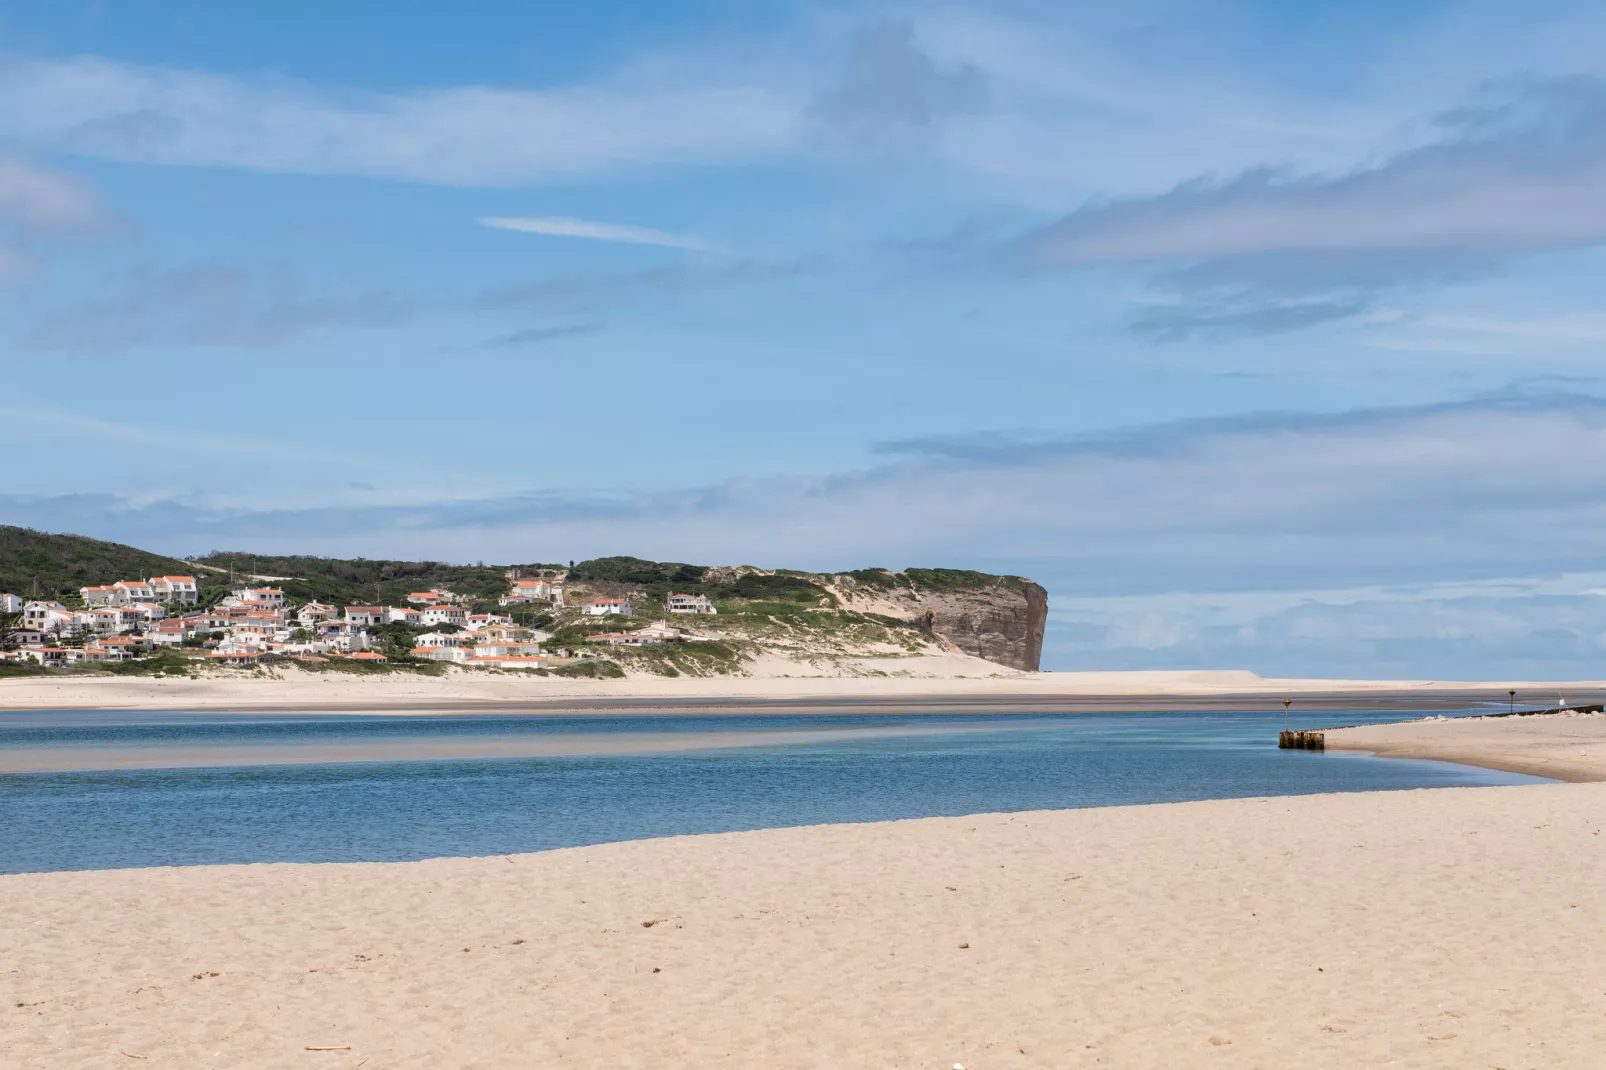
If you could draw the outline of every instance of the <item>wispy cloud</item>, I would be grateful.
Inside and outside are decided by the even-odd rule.
[[[1194,307],[1160,307],[1140,315],[1133,325],[1154,338],[1174,338],[1201,331],[1264,332],[1353,317],[1372,308],[1377,293],[1407,283],[1486,275],[1508,259],[1538,252],[1606,243],[1606,200],[1598,192],[1606,182],[1606,79],[1576,77],[1491,84],[1472,104],[1438,116],[1438,140],[1343,174],[1293,174],[1263,166],[1225,182],[1198,178],[1157,196],[1096,201],[1024,236],[1018,247],[1026,262],[1051,268],[1133,264],[1166,266],[1155,285]]]
[[[38,263],[40,242],[48,237],[97,230],[108,225],[115,217],[94,190],[72,175],[39,166],[16,155],[0,153],[0,284],[30,273]]]
[[[701,242],[654,228],[559,217],[484,217],[479,220],[479,224],[490,228],[552,236],[586,239],[620,243],[661,246],[693,250],[700,250],[708,248]]]
[[[16,156],[0,154],[0,222],[35,231],[78,230],[105,224],[111,215],[97,194],[84,182],[63,172],[44,168]]]
[[[583,323],[548,327],[528,328],[497,336],[479,344],[477,348],[492,349],[522,348],[596,333],[604,329],[601,323]]]
[[[156,164],[216,166],[318,174],[353,174],[453,184],[518,184],[669,164],[757,159],[790,143],[800,104],[772,90],[740,84],[588,85],[537,91],[460,87],[393,93],[337,91],[283,78],[243,80],[205,72],[84,57],[67,60],[0,59],[0,136],[106,158]]]
[[[22,343],[29,348],[103,353],[150,345],[179,345],[271,348],[312,329],[350,324],[381,325],[403,318],[412,310],[407,301],[382,293],[354,294],[320,293],[304,278],[292,272],[216,264],[205,264],[179,269],[144,268],[112,278],[98,297],[47,314],[22,335]]]

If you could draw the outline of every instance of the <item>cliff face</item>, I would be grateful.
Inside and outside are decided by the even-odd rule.
[[[991,589],[952,591],[916,591],[917,597],[930,629],[966,653],[1012,668],[1028,671],[1039,671],[1047,608],[1047,591],[1032,581],[1019,581],[1019,587],[1000,585]]]
[[[913,621],[963,652],[1013,669],[1039,671],[1048,600],[1045,588],[1027,579],[952,570],[910,569],[902,573],[862,572],[834,577],[834,588],[850,607]]]

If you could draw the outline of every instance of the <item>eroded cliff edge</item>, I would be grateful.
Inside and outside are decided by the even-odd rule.
[[[832,586],[849,606],[911,621],[963,652],[1014,669],[1039,672],[1048,604],[1047,590],[1040,585],[1024,577],[992,575],[964,570],[911,568],[897,573],[884,570],[863,570],[831,577]]]

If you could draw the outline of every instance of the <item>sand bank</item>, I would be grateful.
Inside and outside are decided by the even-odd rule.
[[[597,1067],[934,1068],[1113,1067],[1597,1067],[1606,1045],[1606,943],[1592,937],[1606,925],[1606,786],[1572,785],[1246,800],[810,828],[626,843],[513,857],[382,865],[271,865],[0,876],[0,1067]]]
[[[1363,705],[1436,708],[1505,703],[1508,688],[1550,702],[1560,687],[1576,701],[1606,693],[1606,682],[1569,683],[1323,680],[1269,679],[1244,671],[1021,673],[963,658],[988,670],[977,676],[932,673],[881,677],[848,676],[672,678],[640,676],[619,680],[582,680],[457,670],[440,677],[393,674],[370,676],[288,669],[213,673],[196,678],[40,676],[0,680],[0,709],[100,708],[338,710],[401,713],[485,712],[493,707],[532,713],[601,708],[652,710],[658,702],[669,712],[731,708],[747,712],[785,712],[786,703],[806,703],[813,714],[823,702],[902,704],[917,708],[936,699],[980,708],[1066,710],[1091,709],[1244,708],[1246,700],[1277,707],[1282,696],[1295,696],[1301,709]]]
[[[1553,714],[1535,716],[1440,719],[1350,728],[1325,732],[1328,748],[1376,753],[1381,756],[1441,760],[1577,782],[1606,781],[1606,715]]]

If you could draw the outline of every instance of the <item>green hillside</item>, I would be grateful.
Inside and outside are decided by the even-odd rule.
[[[356,559],[351,560],[306,556],[278,556],[233,552],[214,552],[196,561],[227,571],[231,569],[243,580],[252,575],[273,577],[271,584],[284,590],[288,597],[297,601],[316,600],[337,605],[403,605],[407,593],[441,587],[473,600],[477,604],[491,603],[508,591],[507,568],[517,567],[527,573],[561,566],[530,564],[515,566],[491,565],[460,566],[434,562]]]
[[[164,574],[189,574],[195,571],[183,562],[124,545],[73,535],[44,533],[21,527],[0,526],[0,591],[32,598],[36,590],[41,598],[76,598],[79,587]]]

